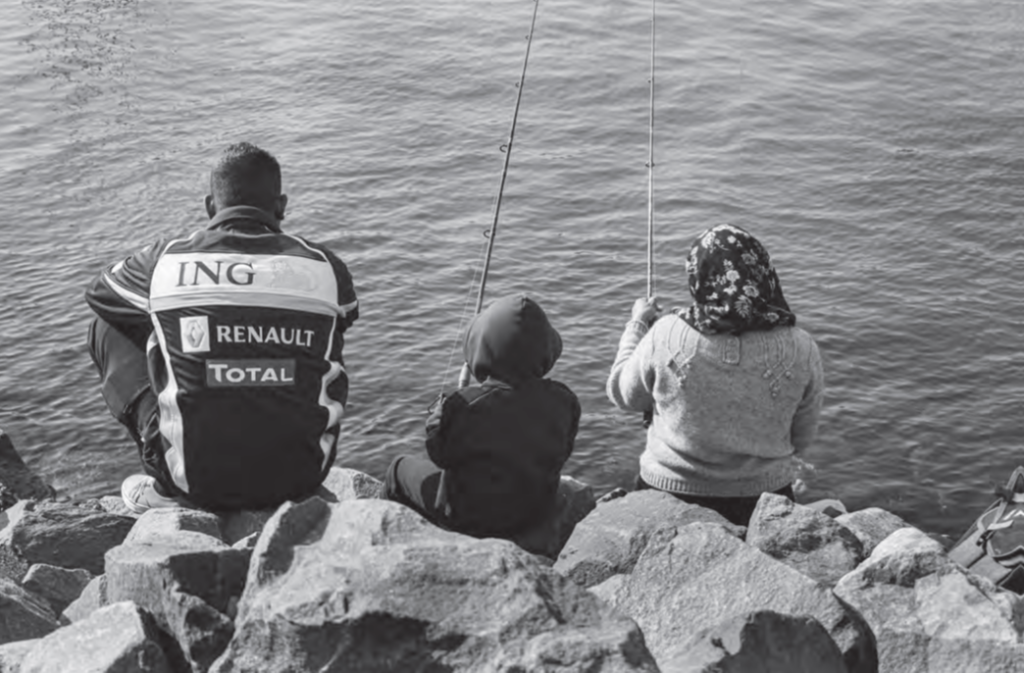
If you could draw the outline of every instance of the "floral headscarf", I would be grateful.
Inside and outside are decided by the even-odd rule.
[[[680,316],[692,327],[703,333],[726,333],[736,335],[749,331],[770,330],[776,327],[795,325],[796,319],[783,296],[779,280],[766,250],[757,239],[741,228],[727,224],[717,226],[702,233],[692,245],[686,265],[690,292],[694,300],[693,305],[680,312]]]

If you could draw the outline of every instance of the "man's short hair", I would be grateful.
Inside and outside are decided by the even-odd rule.
[[[268,209],[273,203],[273,199],[281,194],[282,185],[280,165],[274,156],[268,152],[248,142],[240,142],[228,146],[223,152],[211,173],[211,191],[216,201],[224,207],[247,205]]]

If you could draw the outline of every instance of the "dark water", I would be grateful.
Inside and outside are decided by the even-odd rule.
[[[6,206],[0,255],[0,421],[32,466],[66,492],[82,497],[111,492],[137,465],[126,435],[106,414],[83,342],[89,316],[81,291],[102,266],[156,237],[202,227],[205,172],[223,145],[245,138],[276,152],[284,167],[291,230],[332,245],[354,272],[364,311],[345,348],[353,385],[339,462],[380,476],[394,454],[418,447],[425,406],[458,372],[450,356],[471,298],[492,213],[533,3],[526,0],[415,3],[242,1],[21,0],[1,16],[0,189]],[[1024,6],[1021,2],[725,2],[658,6],[656,138],[657,291],[679,305],[685,301],[682,262],[690,239],[707,226],[730,221],[754,231],[771,251],[791,305],[824,352],[828,390],[819,436],[804,476],[815,494],[838,496],[852,508],[881,505],[930,530],[957,534],[991,499],[991,487],[1024,460],[1024,390],[1021,361],[1024,291],[1024,106],[1021,102]],[[649,3],[542,0],[488,287],[489,297],[526,290],[541,302],[564,337],[566,351],[553,374],[579,394],[585,413],[569,472],[603,490],[631,481],[644,440],[638,418],[612,410],[602,389],[631,301],[645,292]]]

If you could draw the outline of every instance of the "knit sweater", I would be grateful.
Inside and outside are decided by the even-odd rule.
[[[817,346],[809,334],[798,327],[784,327],[766,331],[748,331],[739,336],[700,333],[674,314],[662,317],[649,329],[637,320],[627,323],[607,384],[607,395],[619,409],[654,412],[647,434],[646,447],[640,459],[641,479],[657,489],[696,496],[743,497],[780,489],[791,483],[795,475],[795,457],[805,450],[814,439],[823,398],[824,383],[821,359]]]

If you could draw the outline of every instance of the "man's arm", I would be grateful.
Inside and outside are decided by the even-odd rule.
[[[119,330],[144,349],[146,339],[152,328],[149,313],[149,292],[153,270],[165,243],[161,240],[104,269],[86,290],[85,298],[90,307],[99,317]]]
[[[343,334],[359,317],[359,303],[354,288],[352,277],[346,265],[335,254],[325,247],[320,248],[324,252],[332,266],[337,281],[338,307],[338,331]]]

